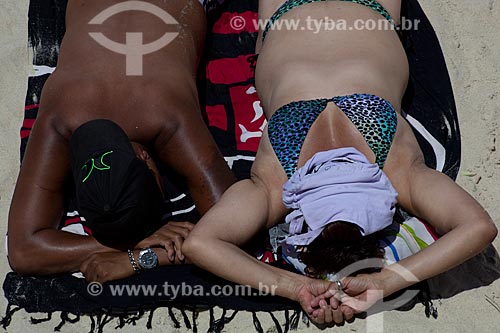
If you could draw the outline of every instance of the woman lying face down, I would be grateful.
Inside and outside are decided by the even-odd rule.
[[[317,323],[342,322],[367,309],[379,300],[411,285],[446,271],[480,252],[496,237],[497,230],[492,220],[479,203],[445,175],[425,166],[423,155],[410,127],[400,115],[401,103],[408,80],[408,64],[404,50],[395,31],[361,29],[325,31],[315,34],[306,29],[292,30],[267,29],[256,68],[256,87],[269,122],[263,134],[250,179],[238,182],[229,188],[218,203],[202,218],[183,245],[183,253],[197,265],[225,279],[256,288],[269,287],[278,295],[298,301],[304,310]],[[243,251],[241,247],[258,233],[286,220],[291,231],[286,243],[298,247],[308,247],[308,251],[299,254],[312,276],[319,276],[341,267],[360,256],[382,256],[368,237],[391,224],[396,204],[409,213],[426,221],[444,236],[419,252],[373,273],[343,278],[339,281],[330,282],[282,270],[260,262]],[[259,15],[263,20],[320,18],[343,19],[352,25],[357,20],[385,20],[397,25],[401,1],[337,1],[267,0],[260,2]],[[342,248],[342,256],[326,260],[333,250],[324,247],[327,242]],[[361,236],[364,244],[353,242],[350,249],[340,242],[349,238],[356,238]]]
[[[376,164],[370,164],[355,148],[342,148],[317,153],[284,184],[282,197],[284,205],[292,211],[285,218],[288,228],[288,233],[284,242],[285,249],[283,257],[291,263],[296,265],[298,270],[304,273],[303,264],[307,266],[305,272],[309,275],[318,277],[341,271],[346,266],[362,259],[371,258],[383,258],[383,252],[374,233],[392,224],[397,198],[397,194],[388,178]]]

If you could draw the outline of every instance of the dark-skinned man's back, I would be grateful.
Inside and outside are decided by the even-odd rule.
[[[234,178],[217,148],[201,116],[195,77],[204,41],[206,21],[203,7],[195,0],[167,1],[127,1],[154,9],[159,15],[141,10],[129,10],[109,16],[102,24],[88,24],[98,15],[113,6],[124,2],[109,0],[69,0],[66,15],[66,32],[61,47],[56,70],[47,81],[43,89],[38,116],[32,131],[12,202],[9,218],[9,259],[13,268],[21,274],[53,274],[87,269],[93,257],[105,258],[121,267],[111,279],[123,277],[130,274],[132,268],[128,260],[127,253],[114,250],[100,244],[94,238],[71,234],[57,230],[63,211],[63,189],[71,172],[69,141],[74,131],[83,124],[95,119],[108,119],[120,126],[129,138],[138,156],[148,164],[152,163],[149,154],[157,156],[161,162],[174,170],[185,180],[199,212],[203,214],[217,201],[227,187],[234,182]],[[109,40],[121,44],[128,44],[127,33],[142,33],[142,44],[150,44],[161,38],[166,32],[178,34],[173,40],[157,51],[145,55],[130,68],[126,55],[112,50],[89,33],[101,33]],[[179,24],[167,24],[160,18],[166,13]],[[160,254],[160,264],[169,262],[162,259]]]

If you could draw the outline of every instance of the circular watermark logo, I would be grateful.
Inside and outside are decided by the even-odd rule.
[[[231,18],[230,23],[231,28],[236,31],[240,31],[243,30],[246,24],[246,19],[241,16],[235,16]]]
[[[90,282],[87,286],[87,292],[92,296],[98,296],[102,293],[103,289],[103,287],[101,283],[97,282]]]
[[[369,308],[369,313],[372,313],[396,309],[404,305],[409,302],[418,294],[419,290],[407,290],[396,298],[389,300],[383,300],[371,306],[371,304],[362,305],[361,307]],[[383,262],[381,259],[373,258],[369,258],[354,263],[344,268],[335,275],[336,279],[340,280],[345,277],[352,275],[361,270],[374,268],[378,269],[383,268]],[[391,265],[389,269],[401,277],[406,281],[412,284],[416,283],[420,281],[413,273],[401,265],[396,263]],[[378,292],[383,295],[383,291],[375,291]],[[361,302],[357,304],[363,304]]]
[[[89,35],[98,43],[102,46],[116,53],[122,54],[126,56],[126,76],[141,76],[143,73],[143,56],[158,51],[167,45],[180,34],[177,32],[167,32],[157,40],[147,44],[143,44],[143,33],[139,32],[126,32],[126,43],[122,44],[115,41],[111,40],[102,33],[98,32],[90,32]],[[95,25],[101,25],[109,18],[120,13],[130,11],[140,11],[149,13],[158,17],[166,24],[172,24],[177,25],[179,24],[171,15],[161,8],[148,2],[140,1],[124,1],[116,4],[106,9],[90,20],[88,24]]]
[[[361,312],[366,312],[367,316],[367,332],[373,333],[378,332],[383,332],[383,311],[394,310],[410,302],[420,292],[417,290],[412,290],[408,289],[396,297],[389,299],[384,299],[384,290],[367,290],[367,296],[364,300],[360,298],[357,301],[355,310]],[[334,275],[327,277],[332,281],[341,280],[345,277],[352,276],[357,272],[366,269],[380,269],[384,267],[383,260],[376,258],[371,258],[358,261],[346,267]],[[421,281],[412,272],[401,265],[394,263],[384,269],[389,269],[411,285]],[[341,292],[339,301],[342,301],[342,294],[346,296]],[[378,299],[383,298],[376,302],[373,302],[374,299]]]

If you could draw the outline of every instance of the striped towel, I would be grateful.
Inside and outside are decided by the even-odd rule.
[[[380,239],[381,246],[384,247],[385,253],[385,265],[389,265],[418,252],[434,242],[438,237],[434,229],[428,224],[414,217],[412,217],[401,224],[395,222],[384,230],[385,236]]]

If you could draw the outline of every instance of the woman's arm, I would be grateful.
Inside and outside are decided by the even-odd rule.
[[[384,297],[420,281],[430,278],[446,271],[460,264],[477,254],[493,241],[497,234],[497,228],[487,213],[478,202],[447,176],[437,171],[427,168],[422,162],[414,167],[408,180],[409,190],[409,196],[407,201],[401,203],[405,209],[416,216],[421,217],[435,227],[444,236],[423,250],[393,265],[386,267],[379,273],[344,279],[347,293],[356,297],[343,299],[343,303],[352,307],[358,311],[364,311],[372,302],[361,302],[361,298],[366,300],[368,290],[380,289],[379,297]],[[409,278],[403,272],[409,272],[416,278]]]
[[[314,297],[334,288],[333,284],[320,280],[316,280],[297,274],[286,271],[261,262],[243,251],[240,247],[255,236],[259,231],[265,228],[268,220],[280,220],[271,213],[273,209],[269,207],[272,202],[263,184],[248,179],[235,184],[225,192],[222,198],[197,224],[183,245],[183,252],[187,258],[200,267],[230,281],[297,301],[308,314],[312,314],[314,310],[310,305]],[[313,320],[318,323],[330,322],[334,321],[339,323],[345,319],[337,302],[331,301],[332,309],[324,302],[319,304]],[[352,318],[352,314],[345,314],[346,319]]]
[[[182,250],[185,256],[195,264],[223,278],[239,284],[248,285],[259,290],[264,285],[268,287],[278,286],[274,293],[282,296],[293,298],[293,290],[296,280],[290,279],[290,275],[261,262],[244,252],[240,247],[255,237],[260,231],[279,223],[287,211],[282,202],[282,187],[287,178],[271,147],[266,130],[264,130],[259,146],[257,155],[251,171],[252,178],[235,183],[224,193],[220,201],[208,211],[196,225],[183,245]]]
[[[438,232],[445,235],[428,247],[418,253],[399,262],[401,266],[414,273],[419,280],[424,280],[446,271],[462,263],[468,259],[476,255],[494,240],[497,234],[497,228],[489,215],[477,201],[445,174],[429,168],[422,164],[414,166],[409,182],[410,190],[410,204],[403,207],[414,215],[422,218],[435,227]],[[388,295],[405,287],[409,284],[402,281],[400,276],[392,273],[392,269],[390,267],[380,273],[386,277],[384,289]]]
[[[288,274],[281,274],[274,268],[260,262],[243,251],[240,247],[252,239],[257,233],[265,228],[269,217],[269,198],[264,186],[251,180],[244,180],[235,184],[226,191],[219,202],[211,209],[203,217],[197,224],[183,245],[183,253],[195,264],[225,279],[244,285],[249,285],[256,289],[260,289],[264,286],[271,288],[275,285],[276,294],[287,297],[293,298],[292,291],[295,285],[288,278]]]

